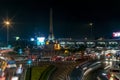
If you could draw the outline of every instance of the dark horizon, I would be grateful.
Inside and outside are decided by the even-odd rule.
[[[120,8],[119,1],[108,1],[110,2],[104,1],[89,1],[85,0],[84,2],[83,0],[79,2],[75,1],[73,2],[57,1],[59,2],[51,1],[47,2],[29,1],[1,1],[0,4],[0,21],[2,24],[3,18],[5,18],[7,16],[10,18],[12,18],[12,20],[15,24],[9,29],[10,35],[10,37],[16,36],[29,37],[34,35],[34,33],[39,32],[45,36],[47,38],[49,34],[49,14],[50,8],[53,8],[53,31],[56,38],[74,38],[79,39],[87,37],[89,38],[90,36],[90,28],[89,23],[93,22],[93,36],[97,38],[101,37],[110,38],[112,37],[112,32],[119,31],[120,29],[119,24],[120,26],[120,10],[119,12]],[[0,28],[0,36],[2,36],[0,39],[1,40],[5,40],[6,36],[6,28],[3,27],[1,23]]]

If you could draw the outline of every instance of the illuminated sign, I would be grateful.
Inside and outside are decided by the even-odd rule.
[[[45,44],[45,37],[37,37],[37,45],[41,45]]]
[[[113,37],[120,37],[120,32],[113,32]]]
[[[44,42],[45,38],[46,37],[37,37],[37,40],[40,42]]]

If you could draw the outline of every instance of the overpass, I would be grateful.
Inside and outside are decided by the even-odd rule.
[[[59,43],[62,47],[71,46],[78,46],[83,45],[90,48],[91,47],[98,47],[96,46],[101,47],[111,47],[118,48],[120,44],[120,40],[118,39],[113,39],[99,40],[85,40],[71,39],[58,39]]]

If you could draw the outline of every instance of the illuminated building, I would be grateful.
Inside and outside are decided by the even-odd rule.
[[[59,43],[55,43],[54,46],[55,51],[56,50],[60,50],[61,48]]]
[[[120,32],[113,32],[113,37],[120,37]]]

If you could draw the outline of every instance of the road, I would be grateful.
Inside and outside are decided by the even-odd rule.
[[[105,70],[101,68],[100,68],[98,69],[97,69],[93,71],[91,71],[88,75],[84,77],[84,80],[108,80],[105,74],[106,74],[106,70]]]
[[[89,72],[84,76],[84,80],[108,80],[107,75],[108,69],[105,69],[106,66],[102,63],[101,62],[102,65],[98,68],[95,69],[94,67],[96,66],[91,67],[93,66],[90,67],[94,69]]]
[[[70,80],[81,80],[82,78],[82,76],[83,72],[81,68],[76,68],[78,69],[74,69],[70,76]]]
[[[16,70],[16,68],[6,68],[4,72],[6,77],[6,80],[10,80],[13,75],[15,74]]]
[[[69,78],[70,76],[70,80],[81,80],[83,76],[84,72],[87,68],[87,67],[91,65],[95,62],[97,61],[95,60],[93,61],[88,61],[82,64],[81,64],[74,69],[73,70],[70,75]]]

